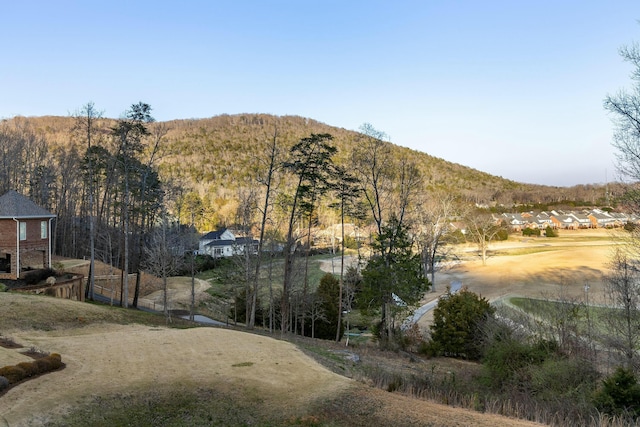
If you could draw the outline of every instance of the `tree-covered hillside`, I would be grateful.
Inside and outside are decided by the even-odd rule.
[[[283,155],[298,140],[311,134],[329,133],[334,137],[333,142],[338,149],[335,162],[349,169],[353,149],[359,145],[362,135],[358,132],[335,127],[310,119],[297,116],[277,116],[265,114],[239,114],[235,115],[222,115],[204,119],[190,119],[151,123],[148,127],[161,138],[157,158],[160,176],[166,182],[171,182],[179,187],[179,194],[190,199],[196,197],[207,218],[200,226],[209,229],[218,224],[231,222],[237,208],[238,192],[244,187],[254,185],[266,157],[267,148],[275,134]],[[611,198],[621,191],[617,185],[610,185],[607,190],[604,185],[581,185],[569,188],[541,186],[515,182],[388,142],[394,157],[411,159],[421,171],[423,190],[427,192],[438,191],[452,194],[470,202],[487,205],[541,205],[556,204],[564,201],[591,204],[605,204],[607,191]],[[72,117],[19,117],[5,121],[4,126],[17,126],[31,129],[47,141],[54,150],[73,145],[79,136],[72,132],[76,119]],[[102,119],[98,126],[105,143],[114,120]]]

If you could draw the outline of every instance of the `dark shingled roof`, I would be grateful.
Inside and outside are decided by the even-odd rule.
[[[45,209],[39,206],[26,197],[13,190],[7,191],[7,193],[0,197],[0,218],[4,219],[11,218],[52,218],[56,216],[52,214]]]
[[[214,231],[209,232],[205,234],[205,235],[201,237],[201,240],[219,240],[224,232],[228,229],[224,228],[221,228],[221,229]]]

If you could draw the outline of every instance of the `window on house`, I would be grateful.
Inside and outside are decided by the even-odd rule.
[[[26,222],[20,222],[19,225],[19,239],[22,240],[26,240],[27,236],[26,229]]]
[[[48,226],[47,221],[41,221],[41,238],[46,240],[48,231]]]

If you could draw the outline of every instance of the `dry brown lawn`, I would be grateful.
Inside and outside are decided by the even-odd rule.
[[[536,425],[502,417],[466,411],[381,391],[332,373],[289,343],[267,337],[218,328],[174,329],[133,324],[129,325],[114,324],[108,315],[102,316],[100,312],[108,309],[76,302],[56,300],[45,297],[2,293],[0,297],[0,318],[7,327],[2,333],[25,347],[60,353],[66,366],[63,370],[50,373],[17,385],[0,397],[0,422],[10,426],[41,425],[98,396],[168,389],[175,387],[206,387],[231,388],[264,397],[263,404],[271,410],[292,417],[304,415],[308,409],[328,400],[335,402],[336,410],[348,411],[355,425],[514,426]],[[61,328],[52,323],[50,330],[34,329],[23,325],[11,312],[26,315],[47,316],[42,304],[49,305],[66,317]],[[0,365],[12,364],[23,359],[19,349],[11,350],[3,349],[0,353]],[[85,323],[74,324],[74,319]]]
[[[330,372],[289,343],[263,336],[216,328],[174,329],[118,323],[103,313],[105,308],[69,301],[2,293],[0,297],[0,334],[8,336],[25,347],[60,353],[67,368],[18,384],[0,397],[0,422],[10,426],[41,424],[96,396],[182,386],[231,386],[265,396],[265,403],[285,414],[300,416],[314,404],[331,399],[337,410],[354,411],[352,420],[359,425],[510,426],[528,426],[537,424],[453,408],[378,390]],[[438,275],[436,284],[437,292],[428,294],[426,300],[436,298],[451,281],[460,281],[471,290],[493,300],[505,295],[546,296],[562,293],[578,298],[584,297],[584,284],[590,285],[590,297],[596,298],[602,290],[602,275],[606,268],[612,244],[601,231],[588,230],[554,239],[513,240],[490,246],[499,253],[482,266],[479,260],[469,259],[452,269]],[[0,366],[13,364],[29,359],[18,351],[0,348]],[[45,313],[50,310],[50,317],[66,316],[63,323],[49,325],[33,313]],[[593,237],[592,240],[572,240],[577,236]],[[428,327],[428,315],[421,322],[421,326]],[[35,330],[31,322],[40,322]]]
[[[604,230],[579,230],[577,231],[560,231],[561,235],[557,238],[511,239],[506,242],[491,243],[490,249],[498,254],[489,258],[484,266],[479,259],[465,262],[439,276],[440,288],[454,280],[458,280],[473,291],[490,299],[494,299],[509,294],[537,297],[563,293],[572,297],[582,297],[584,293],[584,285],[588,284],[593,295],[602,296],[602,274],[606,271],[614,243],[612,233]]]
[[[590,230],[560,231],[560,236],[556,238],[520,238],[512,236],[507,242],[491,242],[490,249],[492,254],[483,265],[473,246],[466,246],[460,254],[462,262],[452,268],[444,270],[436,275],[436,292],[427,293],[423,302],[431,301],[443,293],[449,285],[456,281],[469,288],[469,290],[493,301],[509,296],[556,299],[562,298],[585,301],[585,285],[589,285],[588,296],[590,303],[600,302],[604,297],[603,275],[608,271],[608,265],[617,239],[616,232],[598,229]],[[422,329],[428,328],[431,318],[427,313],[419,323]]]

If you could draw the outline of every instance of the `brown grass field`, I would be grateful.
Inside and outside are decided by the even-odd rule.
[[[218,328],[177,329],[131,320],[123,310],[82,303],[0,292],[0,336],[9,337],[26,348],[61,353],[66,368],[19,384],[0,396],[0,426],[42,425],[104,396],[124,396],[162,391],[213,389],[251,404],[276,425],[451,426],[525,426],[538,424],[454,408],[379,390],[329,371],[289,342],[259,335]],[[564,294],[577,298],[584,298],[584,284],[590,285],[589,297],[597,298],[602,289],[602,275],[606,268],[612,245],[611,236],[606,231],[587,230],[578,232],[565,232],[557,239],[520,239],[513,237],[507,242],[491,244],[494,254],[483,267],[470,248],[464,253],[465,261],[453,268],[438,275],[436,283],[437,292],[427,294],[425,301],[437,297],[451,281],[460,281],[472,291],[494,300],[506,295],[545,296]],[[30,359],[19,352],[25,349],[7,349],[0,347],[0,367]],[[420,321],[420,327],[428,327],[429,315]]]

